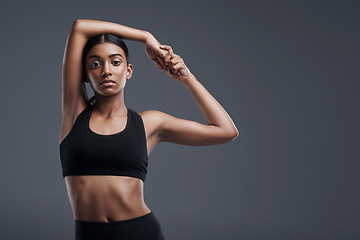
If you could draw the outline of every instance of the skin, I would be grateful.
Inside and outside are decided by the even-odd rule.
[[[147,110],[139,113],[143,120],[149,155],[158,142],[167,142],[195,146],[220,144],[234,140],[238,136],[238,132],[230,117],[222,107],[189,70],[180,56],[174,53],[172,47],[168,45],[162,45],[150,34],[129,28],[123,30],[128,38],[138,39],[145,44],[145,50],[148,57],[155,63],[159,70],[164,71],[170,78],[179,82],[190,92],[203,114],[208,124],[178,118],[157,110]],[[86,175],[82,176],[65,176],[65,181],[75,220],[108,222],[125,220],[145,215],[151,211],[144,202],[143,189],[144,184],[141,179],[125,176]],[[127,64],[124,51],[115,44],[106,42],[94,46],[86,56],[86,73],[83,79],[91,85],[96,97],[94,108],[90,118],[89,127],[93,132],[104,135],[110,135],[121,131],[125,128],[127,119],[127,108],[124,102],[124,90],[127,81],[131,79],[133,68],[132,64]],[[60,135],[60,143],[68,135],[77,117],[86,107],[87,98],[85,94],[84,85],[79,84],[81,65],[78,60],[81,52],[77,52],[80,46],[84,45],[89,36],[85,34],[87,20],[80,25],[75,23],[66,47],[63,71],[63,120]],[[113,25],[92,21],[92,30],[96,28],[99,23],[99,29],[107,28],[110,32]],[[102,86],[101,81],[105,79],[113,79],[116,83],[112,86]],[[123,58],[119,56],[108,57],[112,54],[121,54]],[[96,54],[99,58],[89,58]]]

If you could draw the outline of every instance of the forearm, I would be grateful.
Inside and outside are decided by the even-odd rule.
[[[150,34],[148,31],[141,30],[129,27],[119,24],[110,22],[94,20],[84,19],[76,19],[73,25],[74,30],[85,35],[86,38],[89,39],[97,35],[109,33],[119,36],[121,38],[130,40],[139,41],[145,43],[147,39]]]
[[[195,100],[202,112],[206,120],[209,125],[214,125],[223,129],[223,130],[231,135],[237,135],[238,131],[235,125],[229,115],[219,103],[206,89],[196,78],[193,74],[192,76],[182,83],[184,85]]]

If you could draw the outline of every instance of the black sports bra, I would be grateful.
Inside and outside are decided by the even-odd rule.
[[[69,134],[64,138],[60,144],[60,156],[62,168],[63,178],[69,175],[109,175],[128,176],[138,178],[144,182],[147,172],[148,161],[146,137],[142,118],[137,112],[127,108],[128,111],[126,127],[120,132],[109,135],[103,135],[93,132],[89,126],[90,118],[93,106],[89,104],[78,116]]]

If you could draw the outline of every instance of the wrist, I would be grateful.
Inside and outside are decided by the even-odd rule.
[[[196,77],[191,73],[189,76],[189,77],[185,78],[180,82],[186,87],[195,81],[197,81]]]
[[[143,31],[143,36],[142,43],[146,44],[146,43],[148,40],[149,39],[153,37],[153,35],[148,31]]]

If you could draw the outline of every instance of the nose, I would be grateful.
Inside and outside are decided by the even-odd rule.
[[[105,77],[109,75],[110,77],[112,74],[110,70],[109,64],[107,63],[105,63],[104,66],[101,76],[102,74],[102,77]]]

